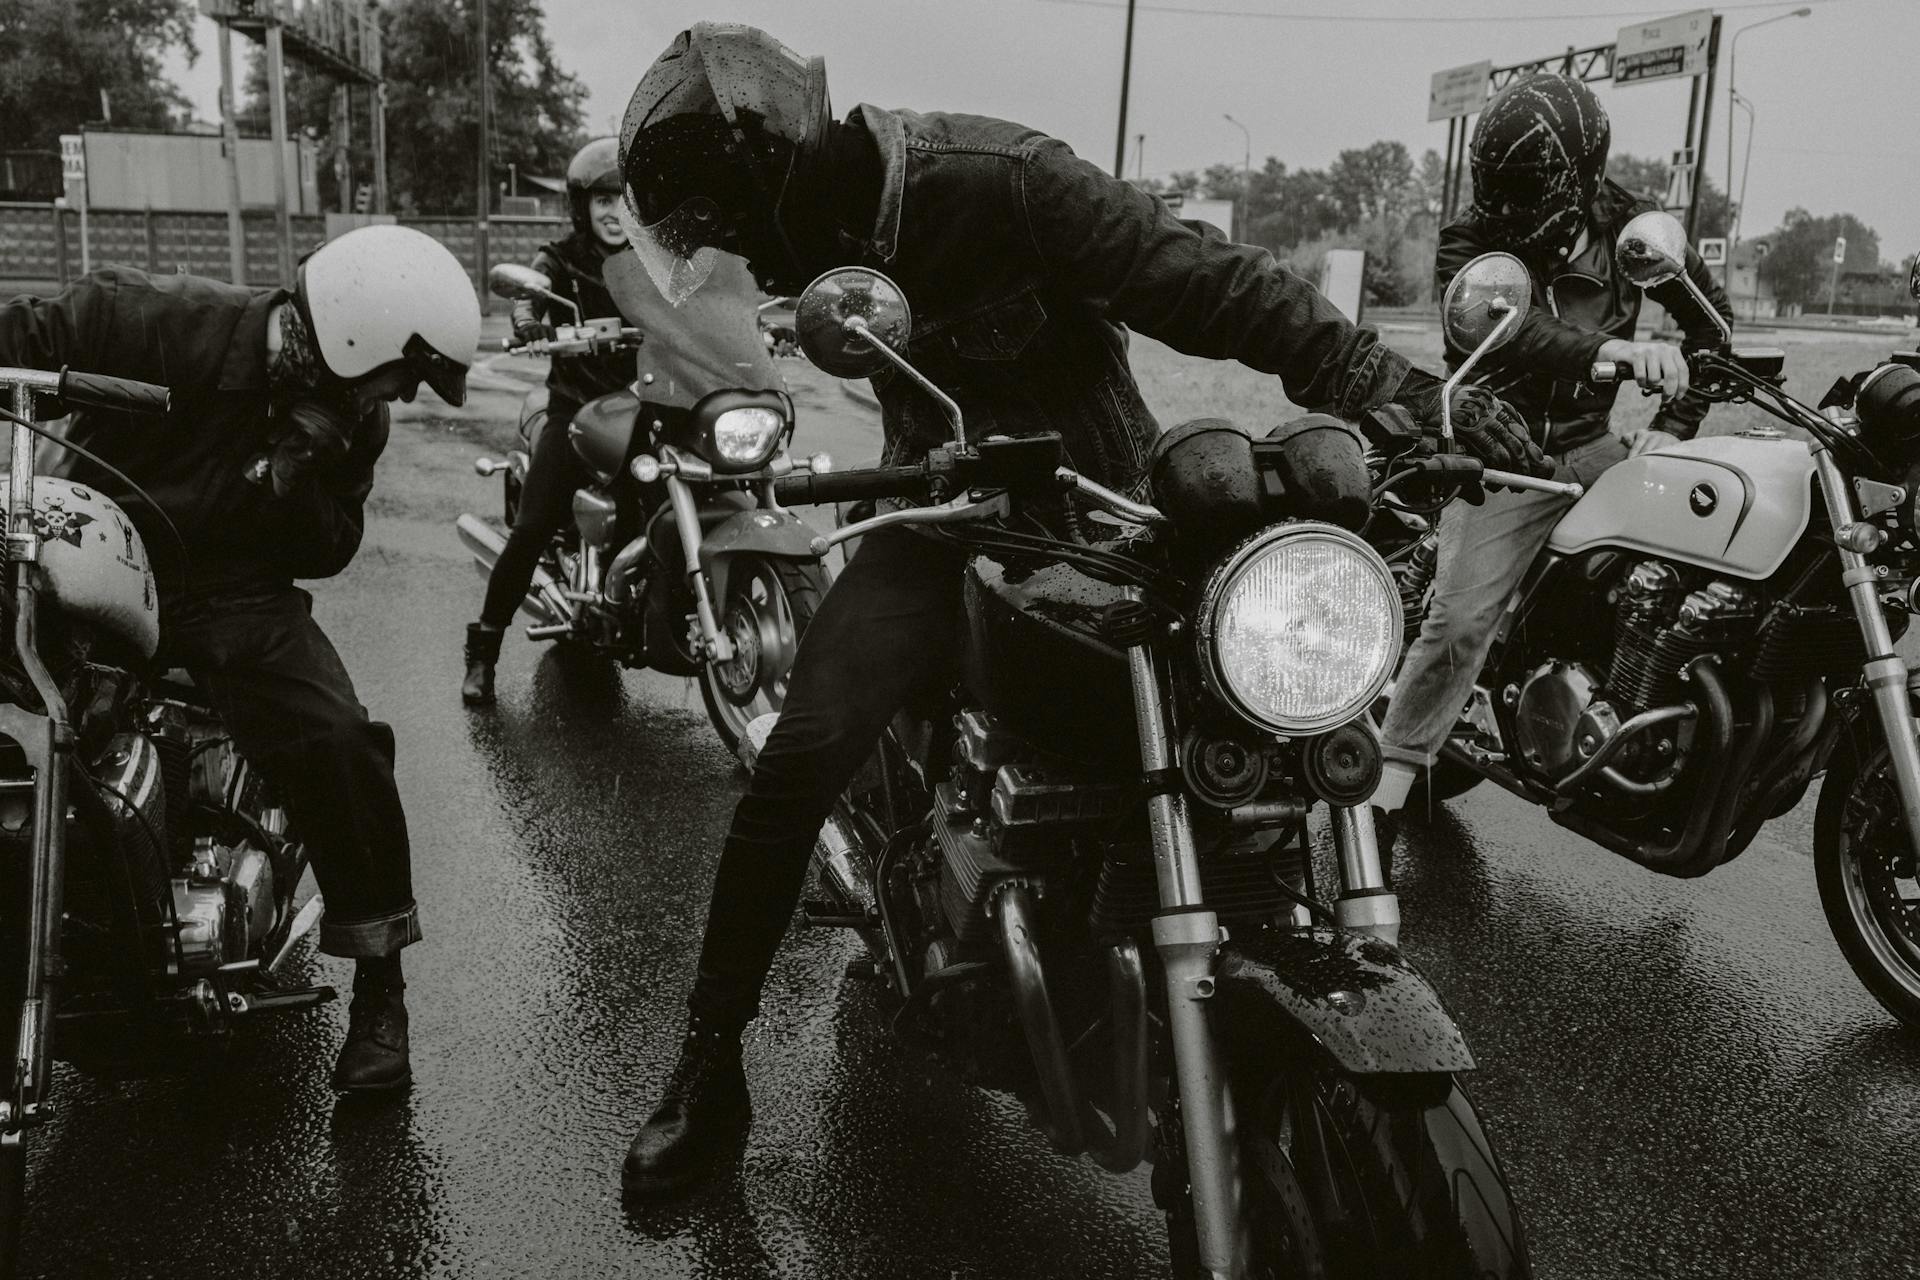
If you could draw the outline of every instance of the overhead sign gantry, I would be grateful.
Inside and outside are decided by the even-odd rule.
[[[1722,19],[1710,10],[1703,9],[1621,28],[1612,43],[1565,50],[1559,54],[1498,67],[1484,61],[1435,73],[1430,86],[1428,121],[1447,120],[1449,129],[1441,217],[1444,223],[1457,211],[1466,164],[1471,116],[1478,113],[1492,94],[1523,75],[1551,71],[1589,82],[1611,81],[1617,85],[1640,84],[1685,77],[1693,78],[1684,148],[1674,152],[1666,204],[1683,216],[1690,238],[1695,234],[1700,185],[1694,178],[1701,171],[1710,116]]]
[[[358,85],[370,93],[371,149],[373,162],[372,209],[381,213],[387,208],[383,86],[379,17],[371,0],[199,0],[201,12],[218,23],[222,122],[228,160],[231,269],[235,283],[245,282],[244,234],[240,204],[237,111],[231,37],[234,30],[263,43],[266,52],[271,126],[274,148],[279,263],[282,282],[291,284],[293,272],[292,232],[284,152],[288,135],[284,61],[288,55],[330,77],[336,83],[333,133],[343,200],[350,185],[345,160],[351,144],[352,90]]]

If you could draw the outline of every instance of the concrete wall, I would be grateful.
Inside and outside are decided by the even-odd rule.
[[[222,279],[230,278],[227,216],[223,213],[96,209],[89,211],[88,234],[92,265],[121,264],[161,273],[180,271]],[[81,272],[80,219],[77,210],[57,210],[46,204],[0,204],[0,295],[54,290]],[[570,225],[563,219],[491,219],[487,228],[484,262],[478,226],[471,218],[430,218],[399,219],[441,241],[468,267],[485,302],[483,271],[494,262],[529,262],[539,246],[566,235]],[[280,285],[274,213],[249,210],[244,216],[247,283],[257,286]],[[324,242],[327,224],[323,215],[292,216],[294,258]]]

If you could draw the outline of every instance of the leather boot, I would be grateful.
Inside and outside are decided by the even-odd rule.
[[[477,622],[468,626],[465,648],[466,673],[462,689],[463,701],[470,705],[491,704],[494,700],[494,673],[505,630]]]
[[[623,1165],[622,1184],[628,1194],[642,1198],[670,1198],[688,1189],[748,1130],[753,1115],[744,1075],[738,1035],[703,1024],[698,1019],[691,1021],[678,1062],[670,1076],[659,1105],[631,1143]]]
[[[397,956],[357,960],[347,1035],[333,1075],[333,1088],[351,1093],[371,1093],[398,1089],[410,1083],[408,1016],[404,1001],[405,984]]]

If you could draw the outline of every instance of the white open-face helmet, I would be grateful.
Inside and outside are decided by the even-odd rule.
[[[465,402],[467,372],[479,343],[482,316],[468,272],[447,248],[423,232],[395,225],[372,225],[351,230],[314,251],[300,266],[295,287],[296,302],[308,320],[322,361],[331,374],[349,384],[397,366],[406,366],[451,406]]]

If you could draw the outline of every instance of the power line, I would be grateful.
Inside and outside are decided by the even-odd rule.
[[[1224,17],[1286,22],[1393,25],[1438,24],[1534,23],[1638,18],[1669,13],[1671,5],[1656,8],[1573,14],[1385,15],[1371,15],[1344,13],[1292,13],[1238,9],[1214,9],[1140,2],[1138,10],[1203,17]],[[1746,2],[1722,3],[1715,7],[1721,11],[1787,8],[1791,0],[1750,0]],[[1042,3],[1114,10],[1126,8],[1123,0],[1038,0]],[[1837,0],[1806,0],[1810,3],[1831,4]]]

